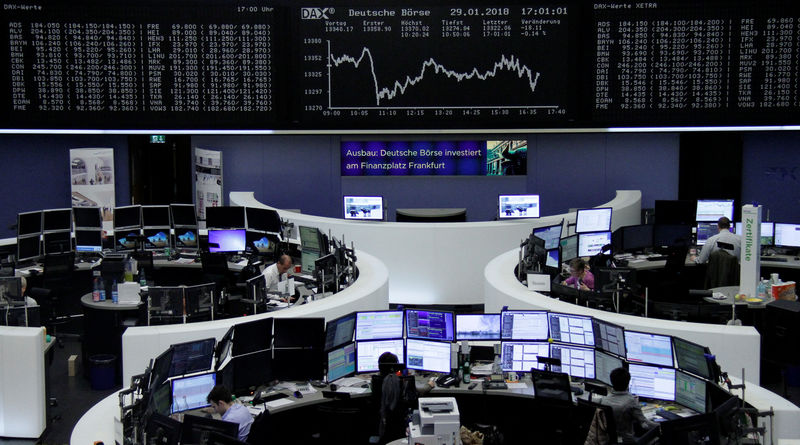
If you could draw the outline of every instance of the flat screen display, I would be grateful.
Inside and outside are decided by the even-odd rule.
[[[316,265],[315,267],[316,262],[320,257],[320,253],[316,251],[307,251],[305,250],[301,252],[301,271],[306,274],[313,275],[315,271]]]
[[[72,227],[72,213],[71,209],[53,209],[51,210],[45,210],[42,212],[43,218],[43,232],[52,231],[71,231]]]
[[[578,256],[582,257],[593,256],[601,253],[603,246],[610,245],[611,243],[611,231],[606,231],[604,232],[580,233],[578,236]],[[609,248],[608,254],[612,254]]]
[[[655,220],[656,224],[692,224],[696,219],[696,201],[690,200],[657,200],[654,202]]]
[[[711,237],[718,234],[719,232],[717,223],[703,222],[698,222],[696,226],[696,244],[699,246],[705,245],[706,241]]]
[[[533,234],[539,238],[544,240],[545,242],[544,248],[547,250],[554,249],[558,248],[561,236],[563,224],[549,226],[536,228],[533,229]]]
[[[623,327],[593,318],[592,321],[596,347],[602,350],[616,355],[620,357],[626,357],[625,340]]]
[[[403,311],[377,311],[373,312],[356,312],[356,340],[371,340],[403,338],[403,323],[404,315]]]
[[[611,231],[612,208],[593,208],[591,209],[580,209],[577,211],[576,226],[576,233]]]
[[[629,393],[643,397],[653,399],[669,401],[675,401],[675,395],[676,373],[675,369],[671,368],[652,366],[633,364],[629,364],[629,370],[631,377],[629,389]]]
[[[194,249],[198,248],[198,232],[196,227],[175,227],[175,244],[176,248],[181,248]]]
[[[170,246],[170,228],[163,228],[161,229],[144,229],[143,234],[145,239],[144,246],[147,250],[158,250],[166,248]]]
[[[622,227],[622,247],[623,251],[628,252],[640,251],[653,246],[653,224],[644,224],[642,225],[630,226]]]
[[[41,247],[40,236],[35,235],[17,239],[17,261],[20,262],[38,258],[41,254]]]
[[[102,230],[89,230],[75,229],[76,252],[102,252]]]
[[[352,313],[336,319],[327,322],[326,327],[325,350],[330,350],[338,347],[343,344],[351,342],[354,335],[356,314]]]
[[[450,359],[451,349],[449,343],[431,341],[409,338],[406,342],[406,364],[409,369],[421,370],[441,373],[446,374],[451,372]]]
[[[115,232],[117,228],[126,228],[141,227],[141,206],[136,205],[134,206],[116,207],[114,210],[114,224]]]
[[[545,266],[556,268],[558,268],[560,263],[559,258],[559,249],[547,250],[547,256]]]
[[[499,219],[522,218],[538,218],[540,215],[539,195],[499,195],[498,213]]]
[[[275,235],[269,235],[263,232],[247,230],[246,233],[246,240],[248,252],[256,253],[261,255],[274,254],[277,248],[278,240]]]
[[[550,334],[550,338],[555,341],[580,345],[590,346],[594,346],[595,342],[591,317],[551,312],[547,314]]]
[[[502,318],[501,325],[501,334],[502,339],[515,340],[547,340],[549,331],[548,326],[548,317],[546,311],[505,311],[501,313]]]
[[[224,253],[228,252],[232,253],[237,252],[244,252],[246,247],[246,232],[243,228],[238,230],[208,230],[209,253]]]
[[[675,380],[675,402],[676,402],[699,413],[705,413],[707,410],[707,390],[706,381],[677,370]]]
[[[358,220],[383,220],[384,213],[383,210],[383,198],[380,196],[344,196],[344,218]]]
[[[761,222],[760,228],[761,244],[763,246],[771,246],[775,244],[775,235],[774,231],[775,227],[775,223],[771,222]],[[744,235],[743,227],[741,222],[736,222],[734,228],[733,232],[739,235]]]
[[[673,343],[675,351],[675,357],[678,368],[683,370],[705,378],[710,379],[711,375],[706,357],[707,348],[677,337],[673,337]]]
[[[560,254],[562,262],[566,262],[578,257],[578,235],[573,235],[568,237],[567,237],[560,240]]]
[[[301,241],[301,247],[304,252],[308,250],[319,252],[321,251],[321,241],[319,231],[317,228],[305,226],[299,226],[299,233]]]
[[[596,379],[610,386],[612,385],[610,378],[610,372],[623,366],[623,360],[615,356],[603,352],[599,350],[595,350],[595,379]]]
[[[673,365],[672,344],[671,337],[662,335],[631,331],[624,331],[627,356],[627,360],[631,363],[644,363],[672,367]]]
[[[27,212],[18,214],[17,227],[17,235],[19,236],[39,234],[42,232],[42,214],[41,210],[36,212]]]
[[[680,224],[674,225],[656,224],[653,229],[654,231],[654,236],[653,243],[655,247],[683,247],[691,245],[692,231],[692,226]]]
[[[430,311],[424,310],[410,309],[406,311],[406,326],[407,338],[413,338],[446,341],[453,341],[455,333],[454,330],[453,313],[449,312]]]
[[[698,200],[696,206],[696,222],[717,222],[720,218],[725,217],[732,221],[733,220],[734,206],[734,199],[725,199],[723,200]]]
[[[207,396],[216,384],[216,373],[205,374],[172,380],[172,405],[171,412],[175,413],[207,407],[211,405],[207,401]]]
[[[538,357],[549,357],[550,350],[549,343],[545,342],[527,342],[505,341],[501,343],[501,367],[504,372],[529,372],[534,368],[544,371],[545,365],[538,362]]]
[[[245,208],[236,206],[220,206],[218,207],[206,207],[206,225],[208,228],[227,229],[245,229]]]
[[[775,245],[782,247],[800,247],[800,224],[775,223],[775,227],[774,231],[775,237]]]
[[[169,373],[170,377],[195,373],[211,369],[214,354],[215,338],[204,339],[172,345],[173,353],[171,365]]]
[[[142,223],[143,227],[170,227],[171,224],[170,219],[170,207],[166,205],[162,206],[142,206]]]
[[[563,372],[573,377],[580,378],[595,379],[595,357],[594,350],[590,348],[551,344],[550,349],[550,358],[561,360],[561,366],[552,366],[552,371],[557,372]]]
[[[371,341],[357,341],[356,352],[357,373],[375,372],[379,370],[379,365],[378,360],[381,355],[386,352],[390,352],[397,356],[399,363],[405,363],[404,346],[403,338],[395,339]]]
[[[332,350],[327,353],[327,381],[332,382],[341,378],[349,376],[354,374],[356,369],[355,345],[353,342],[342,347]]]
[[[45,255],[49,254],[67,252],[72,251],[71,238],[71,231],[62,231],[58,232],[43,233],[43,250]]]
[[[194,205],[192,204],[170,204],[171,221],[175,227],[186,226],[197,226],[197,223]]]
[[[245,210],[247,222],[247,229],[273,233],[281,233],[282,229],[281,224],[281,220],[278,212],[272,209],[248,207]]]
[[[74,207],[73,210],[74,226],[76,229],[83,228],[102,228],[102,217],[100,207]]]
[[[501,318],[500,314],[456,314],[456,340],[500,340],[501,336]]]

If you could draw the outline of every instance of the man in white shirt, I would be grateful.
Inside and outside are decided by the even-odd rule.
[[[283,254],[277,262],[265,268],[262,273],[265,278],[266,283],[265,284],[266,289],[269,290],[278,284],[277,283],[288,279],[288,273],[292,266],[292,260],[290,256]]]
[[[695,260],[698,263],[703,263],[707,262],[711,253],[723,248],[717,244],[719,243],[726,243],[729,245],[733,246],[733,250],[725,249],[727,252],[733,255],[738,259],[740,259],[741,244],[741,237],[730,232],[731,221],[726,217],[721,217],[718,221],[718,234],[708,238],[699,255]]]

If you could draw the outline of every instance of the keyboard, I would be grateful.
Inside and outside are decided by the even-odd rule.
[[[784,257],[763,256],[759,258],[761,261],[780,262],[788,262],[788,258]]]
[[[508,389],[508,388],[505,382],[498,382],[484,381],[483,384],[483,388],[489,390],[487,389],[499,390],[504,389]]]
[[[668,411],[664,409],[658,409],[656,412],[657,415],[667,420],[674,420],[681,419],[681,416],[670,411]]]
[[[649,256],[651,257],[647,257],[647,261],[658,261],[667,260],[667,256]]]

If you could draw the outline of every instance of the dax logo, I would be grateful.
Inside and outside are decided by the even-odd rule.
[[[301,19],[315,19],[317,20],[322,19],[329,19],[329,13],[331,16],[334,12],[334,8],[327,8],[305,7],[301,9]]]

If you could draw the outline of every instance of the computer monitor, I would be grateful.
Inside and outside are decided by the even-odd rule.
[[[534,394],[535,399],[546,399],[567,404],[572,406],[572,393],[570,385],[569,377],[566,373],[551,371],[546,371],[531,369],[531,377]]]
[[[215,344],[215,338],[210,338],[171,345],[173,352],[169,375],[173,377],[205,371],[211,369],[214,354]]]
[[[206,439],[213,433],[217,433],[225,436],[234,437],[238,437],[239,424],[236,422],[232,422],[193,415],[184,415],[183,420],[181,436],[181,444],[204,444]]]
[[[696,208],[696,216],[695,220],[698,222],[717,222],[720,218],[725,217],[732,221],[733,220],[734,206],[734,199],[712,200],[708,200],[702,199],[697,201]]]
[[[719,233],[718,226],[716,222],[713,223],[709,222],[698,222],[696,226],[696,244],[699,246],[705,245],[707,239]]]
[[[595,346],[595,341],[593,329],[592,317],[561,313],[549,312],[548,319],[550,338],[555,341],[565,343],[588,346]]]
[[[549,357],[550,350],[548,342],[531,342],[509,341],[503,341],[501,344],[501,367],[504,372],[529,372],[534,368],[541,370],[545,370],[545,365],[538,362],[538,357]]]
[[[774,231],[775,227],[775,222],[764,222],[762,221],[760,226],[761,246],[771,246],[775,244],[775,235]],[[734,234],[743,235],[744,231],[743,230],[742,222],[736,222],[733,231]],[[715,230],[718,225],[714,224]]]
[[[321,380],[325,378],[325,368],[324,370],[326,356],[321,347],[319,348],[281,348],[273,350],[273,360],[272,370],[274,379],[281,380],[307,381],[308,380]]]
[[[651,224],[643,224],[645,225],[626,226],[621,228],[622,244],[622,251],[629,252],[641,251],[653,246],[653,230],[654,226]]]
[[[31,212],[19,213],[17,217],[17,237],[28,235],[39,235],[42,231],[42,211],[37,211],[35,212]]]
[[[594,352],[595,354],[595,379],[599,380],[607,385],[612,386],[612,383],[610,379],[610,374],[613,370],[624,366],[624,360],[596,349]]]
[[[707,396],[707,386],[704,380],[678,370],[675,377],[675,402],[676,402],[699,413],[704,413],[708,411]]]
[[[326,333],[324,349],[328,351],[332,349],[337,348],[344,344],[351,342],[354,338],[356,314],[352,313],[327,322],[325,330]]]
[[[593,208],[589,209],[577,209],[576,226],[576,233],[601,232],[611,230],[612,208]]]
[[[184,286],[185,305],[185,309],[187,316],[206,314],[210,315],[213,303],[213,297],[215,289],[215,285],[213,282],[204,284],[188,286]]]
[[[305,226],[300,226],[298,227],[300,238],[302,251],[314,251],[318,253],[323,251],[322,240],[321,234],[317,228]]]
[[[454,340],[455,333],[454,328],[453,312],[432,311],[416,309],[406,309],[406,334],[407,338],[412,338],[445,341],[449,342]]]
[[[270,349],[272,344],[273,320],[272,318],[263,319],[234,325],[232,355],[235,357],[251,353]]]
[[[175,235],[175,247],[183,249],[198,249],[198,231],[196,227],[177,227],[174,229]]]
[[[34,235],[32,236],[22,237],[17,239],[17,263],[37,259],[41,256],[41,244],[39,235]]]
[[[503,311],[501,314],[501,338],[505,340],[547,340],[549,331],[548,326],[548,315],[546,311]]]
[[[141,227],[141,206],[137,205],[132,206],[114,207],[114,230],[125,228],[137,228]]]
[[[102,231],[94,229],[76,229],[75,232],[76,252],[102,252]]]
[[[356,341],[399,338],[403,338],[403,329],[404,311],[375,311],[371,312],[356,312]]]
[[[170,207],[167,205],[153,205],[151,206],[142,206],[141,210],[142,214],[142,227],[171,227],[170,214]]]
[[[577,257],[578,257],[578,235],[573,235],[561,239],[559,245],[560,243],[560,258],[562,262],[567,262]]]
[[[171,220],[174,227],[189,226],[197,226],[197,222],[194,204],[170,204],[170,210]]]
[[[102,218],[101,209],[98,207],[73,207],[72,212],[73,212],[74,224],[75,229],[88,229],[92,228],[97,229],[102,229]]]
[[[800,247],[800,224],[779,223],[775,223],[775,227],[774,231],[775,237],[775,245],[781,247],[791,247],[795,248]]]
[[[246,232],[246,250],[249,252],[261,255],[272,255],[276,252],[278,241],[277,237],[274,235],[268,235],[267,233],[248,230]]]
[[[654,239],[653,241],[654,247],[662,247],[666,248],[675,247],[686,247],[691,244],[692,234],[692,225],[678,225],[656,224],[654,227]]]
[[[355,374],[356,366],[355,347],[355,343],[349,343],[335,349],[328,351],[327,356],[327,374],[326,381],[331,382]]]
[[[114,233],[115,245],[115,250],[134,250],[141,235],[141,229],[137,228],[124,229],[120,228],[116,228]]]
[[[168,415],[171,413],[172,399],[172,387],[171,382],[165,382],[158,387],[150,392],[150,396],[147,409],[148,411],[162,415]]]
[[[538,218],[540,215],[540,206],[539,195],[499,195],[498,204],[498,219],[523,218]]]
[[[627,361],[631,363],[644,363],[671,367],[673,366],[672,343],[670,336],[626,330],[624,333]]]
[[[208,373],[199,375],[173,379],[172,382],[172,403],[171,412],[175,413],[207,407],[211,405],[207,401],[207,396],[216,384],[216,373]]]
[[[170,228],[153,229],[143,228],[144,244],[144,250],[161,250],[170,247]]]
[[[562,223],[555,225],[536,228],[533,229],[533,234],[539,238],[545,241],[544,247],[546,250],[557,249],[561,238],[563,222]]]
[[[44,210],[42,213],[42,228],[43,232],[54,231],[72,231],[72,210],[68,208],[65,209],[56,209]]]
[[[420,370],[445,374],[449,374],[451,370],[450,364],[451,352],[450,344],[446,343],[409,338],[406,342],[406,366],[410,369]]]
[[[610,255],[612,253],[610,248],[611,240],[611,231],[606,231],[604,232],[590,232],[578,234],[578,256],[583,257],[592,256],[602,253],[604,246],[609,246],[605,252]]]
[[[275,318],[273,322],[274,348],[310,348],[322,350],[324,348],[325,336],[325,319],[320,317],[293,318]]]
[[[560,264],[560,258],[559,256],[560,250],[558,249],[547,250],[547,255],[545,263],[546,267],[558,268]]]
[[[678,337],[673,337],[673,342],[677,367],[682,370],[689,372],[707,379],[711,379],[711,374],[706,354],[710,353],[707,347],[702,346],[688,341]]]
[[[590,348],[572,346],[556,344],[551,344],[550,349],[550,358],[558,359],[562,362],[560,366],[555,365],[550,369],[555,372],[563,372],[573,377],[580,378],[591,379],[595,379],[595,357],[594,350]]]
[[[501,340],[501,314],[456,314],[456,340]]]
[[[246,248],[246,231],[243,229],[232,229],[228,230],[208,230],[208,234],[209,252],[214,253],[233,253],[244,252]]]
[[[235,394],[248,394],[257,387],[266,384],[274,379],[274,375],[272,354],[272,350],[265,350],[234,357],[227,367],[222,369],[223,374],[232,373],[231,391]],[[230,370],[226,369],[231,366]]]
[[[626,357],[625,340],[623,327],[594,318],[592,320],[596,348],[611,353],[620,357]]]
[[[358,220],[383,220],[384,216],[383,203],[383,198],[380,196],[344,196],[344,218]]]
[[[58,232],[45,232],[42,237],[43,241],[43,252],[45,255],[72,251],[72,246],[71,231],[60,231]]]
[[[166,382],[169,377],[169,373],[172,363],[172,357],[174,350],[170,347],[158,356],[154,361],[151,369],[149,387],[152,389],[157,387]]]
[[[25,299],[22,292],[21,277],[0,277],[0,302],[4,301],[8,303],[17,302],[24,303]]]
[[[280,217],[277,211],[272,209],[250,207],[246,207],[245,210],[246,215],[247,229],[272,233],[282,233],[282,226]]]
[[[676,372],[674,368],[643,365],[630,363],[628,367],[631,377],[629,388],[630,393],[638,396],[653,399],[669,401],[675,401],[675,388]]]
[[[154,413],[149,416],[146,423],[145,432],[148,438],[159,445],[179,445],[181,438],[182,423],[170,417],[168,411],[166,415],[162,413]],[[169,389],[169,384],[165,386]]]
[[[246,225],[245,222],[245,207],[233,206],[220,206],[216,207],[206,207],[206,225],[208,228],[223,229],[244,229]]]
[[[313,275],[315,271],[316,262],[320,257],[320,253],[316,251],[305,250],[301,252],[301,271],[306,274]]]
[[[379,370],[378,358],[385,352],[390,352],[397,356],[399,363],[405,363],[404,346],[403,338],[394,339],[365,341],[358,341],[356,347],[356,353],[357,373],[364,373],[375,372]]]
[[[696,201],[690,200],[656,200],[654,203],[655,219],[657,224],[676,224],[680,225],[693,224],[696,220]]]

